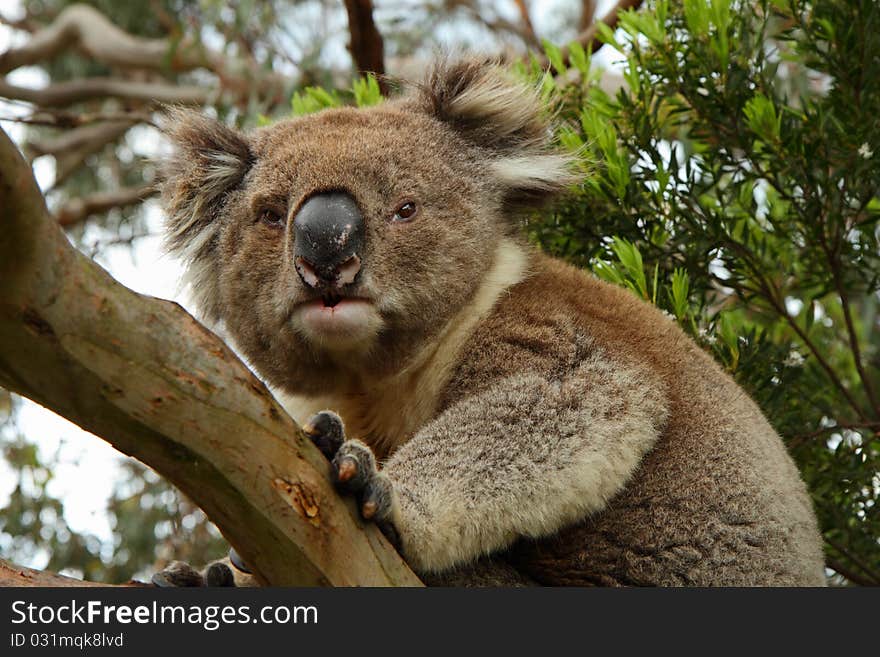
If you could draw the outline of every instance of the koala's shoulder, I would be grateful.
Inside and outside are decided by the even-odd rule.
[[[458,369],[448,392],[447,403],[494,381],[523,372],[535,373],[558,380],[591,355],[600,354],[601,358],[643,370],[645,374],[662,378],[674,372],[677,363],[699,350],[670,317],[626,290],[600,280],[590,273],[532,250],[529,254],[529,273],[501,298],[491,314],[479,325],[462,351]]]

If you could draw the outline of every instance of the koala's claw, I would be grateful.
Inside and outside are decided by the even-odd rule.
[[[154,585],[158,587],[196,587],[205,586],[205,581],[201,573],[187,563],[179,561],[173,561],[165,569],[152,575],[151,580]]]
[[[391,482],[383,473],[378,471],[376,460],[370,448],[359,440],[345,440],[344,425],[338,415],[330,411],[322,411],[311,418],[303,427],[304,431],[331,462],[331,478],[338,489],[344,493],[355,495],[359,502],[359,508],[363,518],[375,521],[381,525],[390,523],[393,490]]]
[[[359,502],[362,518],[380,523],[390,520],[393,493],[392,484],[386,475],[378,471],[375,458],[369,447],[359,441],[351,440],[343,443],[334,457],[331,463],[334,482],[341,491],[355,495]]]
[[[205,569],[203,574],[187,563],[179,561],[174,561],[161,571],[152,575],[151,580],[154,586],[161,587],[232,587],[236,586],[234,575],[230,567],[225,562],[214,562]],[[235,550],[230,550],[230,561],[236,569],[246,573],[250,573]]]
[[[375,472],[366,485],[362,493],[361,513],[364,518],[373,520],[379,523],[390,522],[393,494],[392,482],[382,472]]]
[[[204,576],[205,585],[209,587],[235,587],[235,582],[234,577],[230,568],[224,563],[217,562],[210,565],[207,569]]]
[[[322,411],[311,418],[303,427],[304,432],[320,450],[328,460],[332,460],[344,441],[344,426],[339,416],[331,411]]]
[[[228,555],[230,561],[235,568],[240,571],[247,574],[252,574],[252,572],[242,559],[241,557],[234,548],[230,548]]]
[[[355,440],[351,440],[343,443],[331,461],[334,480],[338,487],[344,491],[356,494],[364,490],[370,480],[376,473],[376,465],[374,456],[368,446]]]
[[[344,457],[337,462],[335,458],[334,461],[336,476],[338,483],[346,483],[353,479],[358,472],[358,468],[357,461],[348,457]]]

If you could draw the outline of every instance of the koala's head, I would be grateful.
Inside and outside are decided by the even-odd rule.
[[[169,132],[176,152],[166,163],[163,190],[169,248],[185,259],[197,304],[206,321],[222,324],[241,351],[271,384],[294,393],[316,394],[341,387],[353,378],[386,375],[399,369],[468,302],[488,272],[501,237],[514,231],[518,211],[543,202],[571,182],[569,157],[552,150],[550,128],[536,91],[518,83],[496,66],[473,62],[439,63],[423,82],[396,99],[371,108],[327,110],[243,134],[193,113],[172,113]]]

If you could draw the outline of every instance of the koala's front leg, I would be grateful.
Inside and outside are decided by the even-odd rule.
[[[550,535],[604,508],[608,501],[622,489],[662,431],[668,411],[663,385],[645,368],[633,368],[595,354],[559,380],[524,373],[503,379],[452,405],[398,449],[384,465],[384,473],[393,484],[391,519],[399,534],[402,554],[417,572],[438,573],[504,549],[521,537],[538,538]]]

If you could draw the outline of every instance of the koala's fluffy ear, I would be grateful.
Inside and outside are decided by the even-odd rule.
[[[162,162],[161,185],[162,199],[166,215],[166,245],[168,250],[184,260],[189,268],[189,279],[200,306],[208,318],[217,319],[211,311],[212,281],[216,279],[211,270],[212,263],[217,260],[216,252],[220,227],[219,215],[227,194],[240,183],[252,164],[253,158],[248,142],[242,134],[200,114],[187,110],[170,110],[166,117],[165,131],[173,146],[173,153]]]
[[[469,142],[481,148],[489,158],[489,170],[505,191],[506,201],[512,205],[529,206],[541,205],[576,181],[573,165],[574,157],[553,147],[551,121],[538,90],[518,81],[495,62],[474,60],[449,61],[441,59],[429,72],[424,82],[418,86],[415,98],[418,107],[450,126]]]

